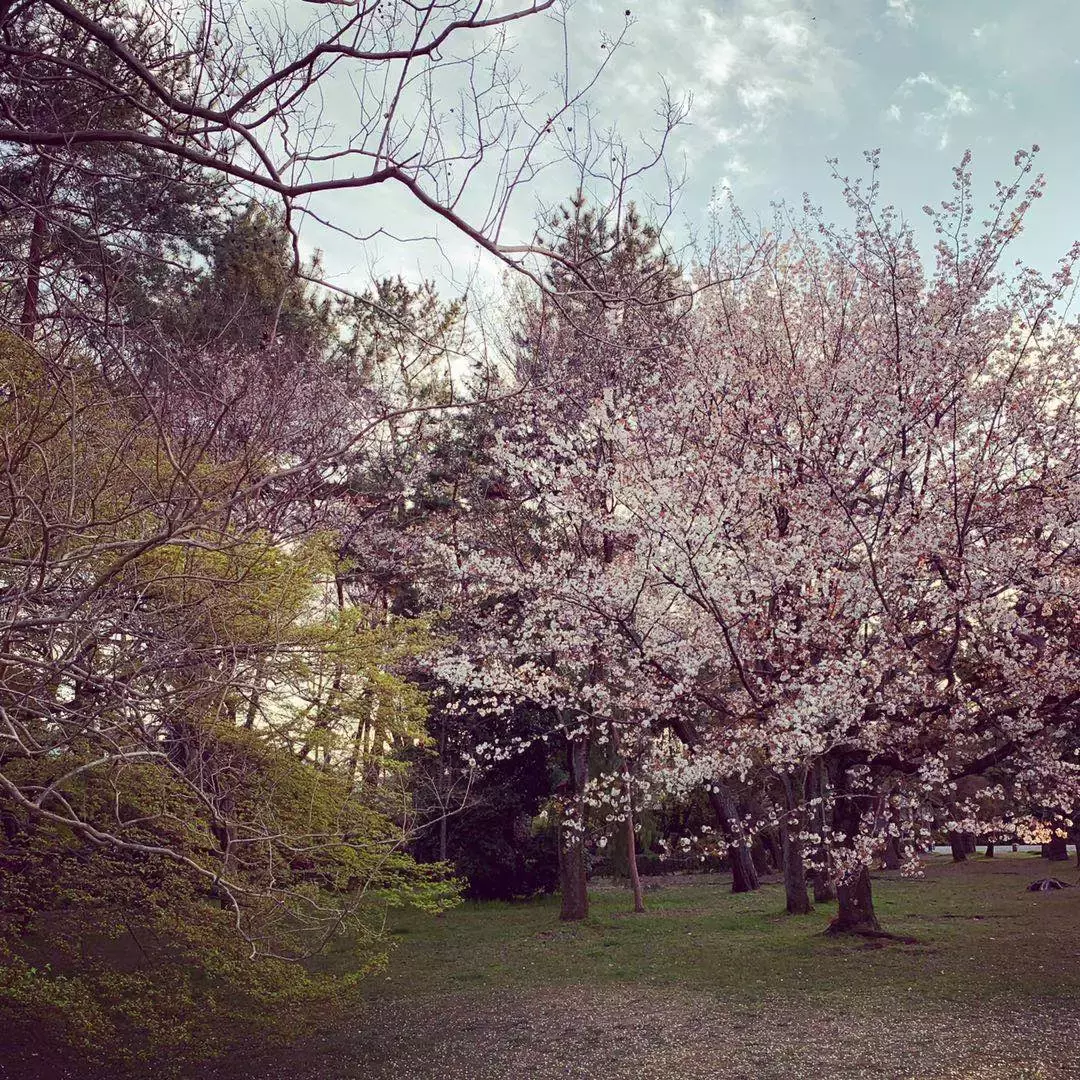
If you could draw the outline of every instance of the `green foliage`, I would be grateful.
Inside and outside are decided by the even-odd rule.
[[[630,386],[650,367],[645,358],[662,354],[683,339],[686,285],[680,267],[665,248],[659,230],[642,219],[631,203],[620,216],[590,205],[580,191],[550,217],[540,235],[545,246],[558,254],[545,273],[546,292],[538,294],[522,287],[517,303],[514,365],[520,379],[555,378],[586,398],[606,386]]]
[[[528,750],[507,756],[504,760],[491,763],[469,783],[468,797],[445,822],[446,858],[465,881],[468,898],[483,900],[515,900],[554,890],[557,884],[558,840],[551,801],[557,766],[546,742],[537,737]],[[429,791],[451,776],[464,747],[492,736],[501,725],[499,721],[477,717],[469,711],[436,710],[431,725],[443,752],[417,763],[414,777],[426,777],[428,784],[418,786]],[[525,708],[519,708],[505,725],[521,737],[539,734],[544,718]],[[422,832],[413,846],[419,858],[436,861],[440,856],[440,832],[433,828]],[[443,802],[453,805],[454,791],[464,792],[463,787],[445,793]]]
[[[225,911],[198,892],[194,882],[178,868],[86,850],[84,845],[43,832],[21,847],[17,860],[6,856],[0,874],[7,904],[21,896],[20,937],[0,950],[0,1008],[43,1046],[62,1047],[99,1067],[142,1074],[149,1062],[158,1070],[174,1070],[228,1049],[238,1030],[253,1029],[264,1037],[285,1037],[300,1030],[304,1011],[350,991],[355,979],[313,975],[293,964],[268,958],[252,959]],[[381,961],[383,953],[367,942],[355,951],[358,974]]]
[[[394,906],[437,912],[456,902],[459,885],[441,864],[419,866],[407,851],[412,821],[404,757],[425,743],[426,697],[408,678],[409,667],[437,641],[427,620],[394,618],[338,603],[334,587],[343,571],[334,532],[311,530],[283,541],[260,522],[261,496],[237,496],[254,477],[252,461],[179,453],[168,432],[145,422],[138,402],[120,395],[86,363],[55,365],[9,335],[0,339],[0,416],[7,523],[0,571],[9,604],[0,692],[8,734],[0,751],[0,1001],[16,1026],[111,1069],[193,1061],[225,1047],[231,1030],[263,1022],[284,1037],[386,957],[385,912]],[[348,976],[322,973],[298,963],[347,934],[352,961]]]
[[[339,362],[347,357],[349,366],[364,386],[379,385],[413,405],[429,405],[449,402],[453,393],[447,365],[448,352],[461,343],[463,328],[463,306],[461,302],[442,303],[432,282],[425,282],[415,289],[397,276],[380,280],[359,298],[342,300],[338,306],[338,316],[342,330],[337,356]]]
[[[404,855],[394,855],[374,874],[356,858],[340,860],[339,873],[365,872],[370,886],[363,899],[354,898],[368,918],[354,922],[346,949],[345,971],[325,971],[267,956],[256,957],[236,930],[234,914],[214,899],[196,876],[164,860],[95,848],[65,830],[30,825],[0,856],[0,890],[6,934],[0,945],[0,1009],[24,1040],[57,1048],[101,1068],[143,1075],[151,1062],[157,1071],[180,1071],[190,1064],[244,1045],[252,1038],[287,1041],[307,1029],[321,1012],[349,998],[365,975],[383,965],[392,943],[383,932],[386,908],[408,906],[434,913],[453,901],[454,888],[438,866],[418,868]],[[294,801],[317,794],[293,768]],[[313,902],[326,897],[326,883],[310,892]]]
[[[205,268],[191,288],[161,313],[168,335],[191,345],[213,346],[219,354],[233,351],[282,354],[294,362],[312,362],[332,348],[337,332],[334,305],[328,297],[318,295],[296,272],[318,276],[318,261],[297,268],[291,240],[279,210],[256,201],[227,214],[212,239]]]

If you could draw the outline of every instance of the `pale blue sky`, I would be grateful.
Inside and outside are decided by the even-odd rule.
[[[771,198],[798,200],[804,190],[831,205],[835,196],[823,159],[838,156],[845,171],[859,171],[863,149],[881,147],[885,193],[916,220],[922,205],[948,195],[951,168],[966,147],[973,151],[976,178],[987,189],[995,177],[1010,175],[1014,150],[1039,143],[1039,162],[1049,181],[1047,197],[1035,209],[1023,247],[1024,256],[1042,265],[1052,262],[1080,232],[1080,4],[1073,0],[748,0],[707,4],[671,0],[642,13],[635,35],[641,74],[668,61],[668,72],[686,71],[679,82],[695,92],[692,179],[684,200],[686,212],[693,213],[719,178],[730,181],[738,202],[750,211],[764,210]]]
[[[864,148],[882,148],[884,193],[918,223],[922,206],[948,196],[952,166],[967,147],[973,151],[977,184],[986,191],[996,177],[1011,177],[1014,150],[1040,144],[1039,167],[1048,177],[1048,194],[1034,209],[1017,253],[1047,269],[1080,233],[1080,1],[1070,0],[661,0],[645,6],[629,0],[634,25],[591,98],[601,122],[613,124],[630,140],[647,127],[665,81],[675,93],[693,96],[692,113],[670,148],[671,165],[688,173],[676,217],[677,224],[700,224],[713,191],[729,184],[739,205],[752,216],[768,216],[770,201],[784,199],[799,204],[805,190],[831,210],[839,205],[824,159],[837,156],[845,172],[860,172]],[[439,234],[442,254],[428,245],[366,244],[309,232],[304,239],[326,247],[328,269],[359,285],[365,274],[403,271],[410,276],[435,275],[448,290],[473,266],[473,249],[396,196],[369,194],[338,199],[332,212],[362,232],[378,219],[391,220],[400,234]],[[583,71],[599,57],[603,35],[621,31],[628,0],[575,0],[569,10],[571,64]],[[564,58],[554,22],[532,18],[516,29],[517,62],[529,86],[543,90]],[[566,177],[553,171],[515,204],[511,235],[525,239],[535,208],[534,195],[551,204],[565,194]]]

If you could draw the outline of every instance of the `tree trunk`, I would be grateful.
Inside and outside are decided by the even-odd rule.
[[[814,871],[812,875],[813,889],[813,900],[814,904],[830,902],[836,900],[836,891],[827,871],[822,869]]]
[[[995,852],[994,850],[996,845],[992,842],[988,842],[986,845],[984,857],[987,858],[993,858]]]
[[[732,869],[732,893],[754,891],[759,888],[760,882],[747,845],[734,831],[734,823],[738,817],[734,799],[727,787],[718,781],[714,781],[709,790],[708,797],[721,834],[727,842],[729,859]],[[701,740],[693,724],[685,718],[677,718],[672,721],[672,729],[685,746],[692,751],[701,745]]]
[[[812,875],[814,903],[824,903],[836,900],[836,890],[831,877],[831,860],[830,849],[826,838],[829,832],[829,818],[827,804],[829,792],[827,769],[824,762],[819,762],[814,771],[816,786],[816,794],[821,801],[819,810],[820,818],[818,825],[819,831],[823,839],[817,854],[817,858],[821,865]]]
[[[642,886],[637,864],[635,825],[632,803],[630,801],[628,792],[628,809],[626,823],[626,831],[627,853],[630,879],[633,897],[633,909],[635,913],[643,913],[645,909]]]
[[[801,838],[806,777],[804,771],[797,775],[787,774],[783,777],[785,812],[781,826],[781,842],[786,904],[787,914],[803,915],[811,913],[813,909],[809,899]]]
[[[732,870],[732,893],[740,893],[758,890],[760,884],[758,874],[752,858],[749,846],[736,836],[733,826],[738,817],[736,806],[730,791],[723,784],[715,783],[709,793],[709,801],[722,834],[728,842],[728,855]]]
[[[26,340],[33,340],[38,318],[40,287],[47,226],[46,214],[43,208],[48,198],[49,165],[47,158],[41,157],[36,170],[36,197],[37,201],[28,248],[26,276],[23,293],[23,303],[20,321],[21,331]]]
[[[837,896],[839,903],[838,915],[830,925],[827,932],[831,934],[880,932],[881,928],[874,911],[870,878],[868,870],[863,866],[855,876],[840,884],[837,889]]]
[[[974,834],[969,832],[963,833],[964,850],[966,854],[971,855],[976,853],[976,838]]]
[[[784,879],[787,913],[799,915],[808,914],[813,910],[808,893],[805,869],[801,845],[797,835],[797,827],[785,824],[782,831],[782,840],[784,871]]]
[[[849,874],[837,885],[838,914],[826,931],[831,934],[856,933],[881,933],[881,928],[874,911],[870,877],[868,869],[862,865],[853,875]],[[853,845],[860,832],[861,812],[856,798],[849,794],[849,779],[839,762],[835,788],[838,797],[834,805],[834,828],[848,838],[848,844]]]
[[[569,766],[572,795],[572,807],[570,815],[574,828],[561,828],[559,849],[561,902],[560,919],[564,921],[580,921],[588,916],[587,874],[584,837],[585,815],[584,792],[587,778],[588,760],[587,743],[584,737],[579,736],[571,742],[569,749]]]
[[[896,870],[900,868],[902,863],[902,858],[898,839],[894,836],[889,835],[886,839],[885,845],[883,850],[882,861],[884,868],[888,870]]]
[[[765,863],[764,872],[768,873],[782,869],[783,863],[782,847],[775,830],[769,829],[761,832],[760,836],[761,846],[765,856]]]
[[[966,861],[967,856],[966,845],[962,834],[956,831],[950,831],[948,835],[952,856],[954,863]]]
[[[643,893],[637,862],[636,837],[635,831],[636,825],[633,801],[632,763],[620,749],[620,740],[617,728],[613,725],[610,730],[613,748],[622,759],[624,781],[623,792],[626,802],[625,834],[628,869],[633,899],[633,909],[635,913],[643,913],[645,909]]]
[[[1067,847],[1067,839],[1065,836],[1055,835],[1047,846],[1048,848],[1047,858],[1051,861],[1068,861],[1069,857]]]
[[[770,874],[774,868],[767,849],[760,834],[755,836],[750,845],[751,858],[756,871],[760,875]]]
[[[760,886],[760,880],[748,846],[744,843],[739,843],[729,846],[728,853],[732,871],[732,893],[742,893],[756,891]]]
[[[559,860],[561,903],[560,920],[565,921],[580,921],[588,916],[588,904],[584,844],[576,833],[564,828],[560,837]]]

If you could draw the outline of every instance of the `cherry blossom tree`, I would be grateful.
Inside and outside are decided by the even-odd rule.
[[[1003,270],[1003,258],[1041,188],[1028,153],[1019,153],[1015,180],[999,185],[987,219],[976,226],[968,158],[957,168],[952,198],[928,213],[937,236],[935,266],[928,270],[909,223],[880,202],[873,154],[867,183],[841,179],[853,226],[840,231],[808,206],[802,216],[783,212],[767,238],[768,258],[747,273],[746,249],[763,250],[756,236],[713,251],[677,338],[653,356],[643,347],[619,377],[588,386],[563,376],[504,439],[519,484],[542,513],[515,552],[518,607],[508,648],[485,638],[483,677],[498,694],[528,685],[577,717],[619,721],[642,736],[681,726],[692,749],[653,739],[655,782],[716,787],[717,778],[737,779],[774,792],[791,865],[789,904],[798,907],[800,848],[825,849],[840,891],[837,931],[879,932],[866,868],[889,837],[900,837],[911,858],[941,804],[953,805],[958,827],[1000,826],[1000,784],[986,780],[982,798],[956,798],[957,786],[1009,763],[1009,799],[1072,808],[1078,775],[1061,751],[1080,697],[1071,601],[1077,516],[1077,329],[1069,314],[1074,248],[1051,277]]]
[[[953,199],[931,214],[938,238],[934,273],[925,272],[911,228],[878,200],[875,158],[868,187],[843,181],[855,228],[844,234],[815,216],[779,222],[772,257],[763,273],[715,287],[697,308],[704,328],[675,404],[627,416],[619,502],[639,535],[638,550],[667,606],[634,628],[645,649],[713,711],[704,744],[739,775],[765,764],[790,789],[804,791],[806,770],[820,761],[832,780],[832,857],[841,879],[839,928],[876,929],[865,868],[874,849],[904,821],[924,821],[934,795],[1007,759],[1015,763],[1012,785],[1070,806],[1076,777],[1059,753],[1059,739],[1075,717],[1077,674],[1071,627],[1053,619],[1069,595],[1073,567],[1076,496],[1075,325],[1066,318],[1075,248],[1048,281],[1027,270],[1008,278],[998,268],[1041,184],[1030,182],[1031,156],[1019,154],[1017,180],[1000,186],[988,220],[972,231],[972,186],[966,158],[956,172]]]
[[[605,844],[614,826],[630,824],[638,769],[653,714],[630,691],[636,680],[637,656],[591,608],[575,603],[583,581],[604,581],[619,560],[615,538],[618,531],[608,480],[612,450],[608,412],[620,387],[648,395],[652,367],[679,339],[685,284],[654,230],[642,223],[632,207],[617,222],[588,207],[580,195],[549,222],[547,244],[559,253],[541,290],[518,295],[511,353],[520,393],[501,410],[492,455],[503,509],[485,530],[474,534],[460,569],[467,619],[448,677],[475,687],[498,709],[521,701],[551,717],[551,728],[542,738],[565,742],[567,782],[558,799],[562,821],[561,874],[564,919],[583,918],[587,912],[585,837],[588,813],[609,825],[598,837]],[[605,753],[615,770],[590,776],[590,761]],[[483,746],[480,751],[503,752],[506,748]],[[572,499],[563,498],[563,486],[573,489]]]

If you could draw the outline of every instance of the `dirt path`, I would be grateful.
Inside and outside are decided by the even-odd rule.
[[[1080,1063],[1074,1043],[1080,1011],[1057,1003],[1016,1015],[1003,1003],[953,1012],[940,1007],[897,1007],[886,1001],[864,1002],[857,1011],[836,1012],[820,1004],[796,1006],[793,994],[755,1005],[732,1005],[705,994],[670,993],[629,987],[571,987],[554,991],[476,992],[378,1003],[355,1017],[355,1025],[339,1023],[289,1052],[230,1064],[212,1080],[468,1080],[790,1080],[812,1077],[822,1080],[1072,1080],[1080,1077]]]

